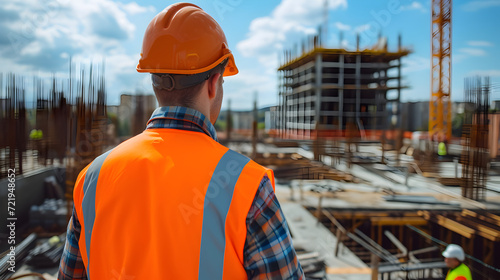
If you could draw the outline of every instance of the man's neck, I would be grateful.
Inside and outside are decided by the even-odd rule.
[[[458,265],[450,269],[452,269],[452,270],[457,268],[463,263],[458,263]]]

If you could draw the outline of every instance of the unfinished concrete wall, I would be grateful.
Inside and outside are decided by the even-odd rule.
[[[45,196],[44,180],[48,177],[55,176],[58,182],[62,187],[65,181],[64,174],[64,169],[56,167],[47,167],[16,176],[15,185],[15,214],[13,217],[17,218],[16,225],[18,229],[29,222],[29,213],[31,205],[39,205],[43,203]],[[0,221],[7,221],[7,210],[8,180],[6,178],[0,180],[0,205],[2,205],[0,212]],[[8,227],[0,227],[0,240],[3,240],[8,231]],[[20,237],[20,232],[17,233]]]

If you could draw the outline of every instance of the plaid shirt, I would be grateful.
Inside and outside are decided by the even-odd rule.
[[[244,250],[244,266],[249,279],[303,279],[304,277],[302,269],[297,259],[287,224],[269,179],[266,174],[261,181],[253,202],[246,219],[247,227],[247,235]],[[160,107],[154,111],[147,125],[147,129],[158,128],[180,129],[205,133],[216,141],[217,139],[215,128],[204,115],[193,109],[182,107]],[[78,242],[80,237],[81,227],[74,209],[72,217],[68,225],[66,242],[60,265],[58,279],[87,279],[86,272],[80,253]]]

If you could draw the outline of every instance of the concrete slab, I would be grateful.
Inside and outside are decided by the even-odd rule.
[[[358,280],[367,280],[371,279],[371,272],[370,268],[345,246],[341,246],[338,256],[333,255],[337,242],[337,238],[312,215],[298,203],[282,201],[281,206],[293,237],[293,243],[296,248],[302,248],[311,252],[318,252],[321,258],[323,258],[327,267],[327,279]]]

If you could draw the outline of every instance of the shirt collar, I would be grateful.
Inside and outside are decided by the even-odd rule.
[[[153,113],[147,124],[147,129],[162,128],[169,128],[203,132],[213,139],[218,141],[215,128],[209,120],[200,112],[194,109],[180,106],[166,106],[157,108]]]

